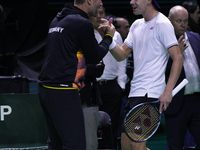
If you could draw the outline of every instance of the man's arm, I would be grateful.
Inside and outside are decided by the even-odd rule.
[[[123,43],[121,47],[117,44],[116,45],[111,51],[110,49],[110,51],[113,56],[117,61],[121,61],[127,58],[128,54],[133,50],[129,47],[124,43]]]
[[[168,106],[172,99],[172,91],[176,83],[181,72],[182,67],[183,65],[183,61],[180,49],[179,49],[178,45],[175,46],[173,46],[168,49],[168,51],[170,55],[173,60],[172,66],[171,69],[169,78],[167,84],[163,93],[159,98],[160,102],[160,108],[159,110],[161,114],[162,110],[162,109],[164,105],[164,110],[166,110]]]
[[[86,67],[86,77],[93,78],[100,77],[103,73],[105,66],[103,62],[101,61],[96,65],[88,64]]]

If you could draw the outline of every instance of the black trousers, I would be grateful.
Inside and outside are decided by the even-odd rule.
[[[99,86],[100,93],[103,104],[101,105],[100,105],[99,109],[100,111],[104,111],[109,114],[111,118],[112,130],[112,135],[114,144],[114,148],[117,149],[117,138],[119,129],[120,119],[120,114],[122,102],[122,90],[118,83],[117,84],[117,80],[113,80],[113,81]],[[103,131],[102,141],[99,143],[99,147],[97,148],[103,148],[107,149],[109,148],[113,148],[111,136],[111,134],[109,130],[109,128],[104,128]]]
[[[165,115],[166,127],[167,143],[170,150],[181,150],[183,149],[185,136],[188,128],[190,132],[194,138],[194,141],[196,145],[196,149],[199,150],[200,150],[200,93],[197,94],[185,96],[184,97],[183,103],[180,110],[179,109],[178,113],[172,115],[166,114]]]
[[[48,148],[50,150],[86,150],[85,130],[84,125],[84,121],[83,114],[82,105],[78,92],[78,90],[61,90],[45,88],[39,84],[38,88],[38,92],[40,101],[45,117],[47,125],[48,131],[49,131]]]

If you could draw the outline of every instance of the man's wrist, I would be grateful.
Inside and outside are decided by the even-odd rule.
[[[109,36],[113,38],[113,36],[112,35],[107,33],[106,35],[105,33],[105,36]]]

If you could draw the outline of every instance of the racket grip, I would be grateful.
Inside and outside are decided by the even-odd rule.
[[[173,89],[172,93],[172,97],[176,95],[187,83],[188,85],[188,80],[187,79],[183,79],[183,81]]]

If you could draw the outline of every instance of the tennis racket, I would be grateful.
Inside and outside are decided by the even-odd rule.
[[[125,132],[126,134],[132,141],[137,142],[142,142],[147,140],[155,133],[158,128],[160,124],[162,114],[159,113],[159,100],[156,100],[158,101],[142,103],[137,105],[130,110],[126,115],[124,121]],[[173,96],[179,92],[188,82],[187,79],[184,79],[172,92],[172,96]]]

